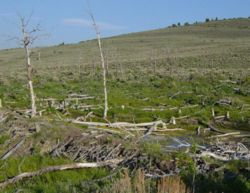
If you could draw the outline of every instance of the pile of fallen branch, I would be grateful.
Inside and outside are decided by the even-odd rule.
[[[83,101],[90,100],[94,99],[95,97],[84,94],[78,94],[72,93],[74,94],[69,94],[65,99],[61,99],[49,98],[39,99],[38,102],[40,102],[40,105],[42,108],[47,107],[54,108],[61,111],[65,111],[68,108],[72,108],[82,110],[86,110],[97,109],[101,107],[97,105],[90,105],[83,103]]]
[[[63,156],[75,161],[87,161],[96,162],[105,161],[111,159],[120,159],[124,157],[128,157],[135,152],[135,149],[127,151],[124,147],[120,142],[120,140],[112,140],[110,143],[110,139],[113,139],[112,134],[100,132],[98,133],[93,132],[93,134],[89,133],[84,133],[80,136],[75,137],[71,137],[56,146],[50,153],[50,155],[55,156]]]
[[[85,133],[80,136],[67,139],[56,146],[50,153],[51,156],[66,157],[72,160],[76,161],[99,162],[103,162],[114,159],[123,160],[117,166],[129,168],[133,170],[135,169],[142,168],[148,175],[155,176],[165,176],[177,174],[179,170],[176,166],[175,160],[164,161],[155,159],[144,153],[140,151],[140,149],[138,141],[133,142],[129,141],[130,145],[130,148],[127,148],[126,141],[116,140],[113,137],[113,140],[109,140],[112,138],[112,134],[105,133],[101,131],[97,133],[91,134]],[[133,145],[130,144],[133,143]]]
[[[160,134],[164,132],[177,131],[182,131],[185,129],[179,128],[167,128],[167,124],[160,120],[159,121],[143,123],[134,123],[120,122],[112,123],[92,122],[87,122],[76,119],[77,120],[72,120],[72,123],[83,125],[88,127],[92,129],[102,130],[104,131],[115,132],[117,131],[113,129],[118,129],[119,131],[124,132],[130,135],[135,136],[130,132],[134,131],[141,132],[139,131],[145,132],[143,136],[141,137],[145,137],[151,134],[158,135],[162,135]]]
[[[239,160],[250,160],[250,152],[249,150],[244,144],[240,143],[217,143],[219,144],[215,144],[207,146],[206,149],[198,151],[196,156],[199,157],[211,157],[218,160],[222,161]]]
[[[192,145],[188,142],[184,140],[181,140],[177,138],[173,138],[174,143],[172,145],[166,146],[166,149],[169,153],[169,151],[184,148],[186,148],[186,152],[190,154],[192,157],[197,158],[206,157],[210,157],[220,161],[241,160],[250,160],[250,150],[242,143],[230,142],[232,143],[226,142],[222,142],[214,144],[200,145],[196,145],[197,151],[194,153],[189,153],[189,149],[190,149]]]

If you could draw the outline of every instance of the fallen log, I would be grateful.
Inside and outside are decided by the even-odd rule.
[[[13,146],[15,147],[13,147],[2,155],[0,159],[3,160],[5,160],[15,152],[18,148],[22,146],[22,145],[25,141],[25,138],[23,138],[15,145]]]
[[[208,139],[219,138],[231,136],[237,135],[235,136],[240,135],[240,132],[231,132],[233,133],[228,133],[219,135],[215,135],[215,136],[208,137]]]
[[[69,98],[83,98],[88,97],[90,96],[86,94],[82,94],[72,93],[73,94],[69,94],[68,97]]]
[[[167,129],[157,129],[156,132],[163,132],[176,131],[184,131],[184,129],[180,128],[174,128],[170,129],[171,128]]]
[[[58,171],[69,170],[87,168],[94,168],[99,167],[112,166],[112,167],[118,164],[124,160],[121,159],[111,159],[113,160],[108,160],[103,162],[85,163],[75,163],[62,165],[54,166],[48,166],[50,167],[43,168],[37,171],[31,172],[25,172],[13,177],[6,180],[2,182],[0,182],[0,189],[2,189],[11,184],[14,184],[24,179],[31,178],[33,177],[42,175],[46,173]]]
[[[198,122],[203,125],[209,128],[211,132],[212,131],[222,134],[224,134],[226,133],[218,129],[214,126],[208,123],[202,122],[204,121],[199,120]]]
[[[199,155],[195,155],[198,157],[211,157],[217,160],[224,161],[228,161],[231,159],[224,156],[217,155],[214,153],[206,151],[205,151],[203,152]]]
[[[92,126],[109,127],[119,128],[122,127],[150,127],[156,125],[156,126],[161,125],[162,125],[163,128],[166,128],[166,124],[162,121],[158,121],[145,123],[132,123],[122,122],[110,123],[94,122],[84,122],[77,120],[72,120],[72,124],[73,123],[79,124],[87,126]]]
[[[92,126],[87,127],[92,130],[92,129],[97,130],[103,131],[111,134],[115,134],[122,135],[122,133],[118,131],[113,130],[104,128],[100,128]]]
[[[169,97],[169,99],[172,99],[181,94],[191,94],[194,92],[190,91],[182,92],[184,91],[178,91],[178,92]]]
[[[78,97],[72,98],[67,98],[63,100],[67,101],[77,101],[84,100],[93,99],[96,97],[87,96],[83,98],[83,97],[76,98]]]
[[[156,130],[157,129],[157,125],[156,124],[154,125],[148,129],[148,131],[140,138],[144,138],[149,135],[153,133],[152,132]]]
[[[237,81],[227,80],[220,80],[221,83],[226,83],[237,84]]]
[[[218,133],[225,134],[225,132],[221,131],[215,127],[210,124],[207,126],[211,129],[210,130]]]
[[[231,101],[227,99],[221,99],[218,101],[214,103],[217,105],[230,105],[228,106],[232,105],[232,101]]]
[[[250,138],[250,134],[244,134],[240,135],[236,135],[233,137],[242,138]]]
[[[157,129],[152,132],[164,132],[179,131],[184,131],[184,129],[180,128],[169,128],[165,129]],[[129,131],[148,131],[148,129],[144,128],[129,128],[125,130]]]

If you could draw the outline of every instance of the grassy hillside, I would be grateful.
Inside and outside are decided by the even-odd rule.
[[[14,153],[9,159],[0,161],[0,182],[22,172],[37,170],[47,166],[70,163],[77,161],[96,161],[96,159],[89,159],[77,158],[80,146],[89,149],[97,148],[96,152],[104,152],[107,147],[116,149],[123,148],[123,152],[135,150],[139,150],[138,166],[151,165],[148,169],[164,164],[163,171],[169,173],[170,162],[174,159],[176,165],[184,168],[180,175],[184,176],[184,181],[188,188],[193,185],[192,176],[195,171],[195,161],[180,151],[173,155],[165,151],[166,146],[170,139],[178,136],[193,144],[191,150],[196,149],[196,144],[214,143],[214,138],[208,138],[215,133],[208,131],[211,124],[222,132],[239,132],[238,138],[225,138],[225,142],[242,142],[246,147],[250,147],[249,137],[241,138],[242,135],[249,136],[250,128],[250,19],[230,19],[177,27],[172,27],[102,39],[108,71],[108,93],[109,109],[107,121],[102,119],[103,99],[102,77],[99,54],[96,40],[86,41],[75,44],[32,49],[32,62],[34,69],[34,88],[37,100],[38,110],[42,112],[42,116],[31,119],[24,113],[30,106],[29,94],[27,88],[24,53],[22,49],[0,50],[0,97],[4,106],[0,109],[0,156],[24,137],[25,141],[19,150]],[[157,192],[155,187],[161,183],[163,187],[169,182],[163,181],[148,181],[142,177],[140,172],[130,179],[127,172],[118,170],[114,178],[110,181],[110,169],[100,169],[57,172],[43,175],[7,188],[6,192],[22,191],[29,192],[118,192],[123,188],[126,193],[139,184],[147,187],[149,192]],[[197,174],[196,192],[236,192],[240,186],[243,192],[249,192],[249,170],[246,162],[221,162],[209,158],[202,160],[214,167],[224,166],[213,173],[204,174]],[[162,130],[158,132],[153,132],[153,138],[141,138],[145,130],[138,131],[134,128],[128,132],[122,128],[85,127],[74,124],[68,120],[77,119],[88,121],[141,123],[161,120],[167,125],[167,129],[180,129],[176,131]],[[53,98],[61,105],[71,93],[76,94],[86,94],[92,97],[87,100],[69,103],[67,107],[59,108],[51,104],[47,107],[43,99]],[[57,148],[62,144],[63,148],[59,148],[57,154],[52,156],[53,150]],[[201,128],[201,136],[196,136],[197,128]],[[104,181],[95,180],[104,177]]]
[[[185,65],[182,67],[198,67],[207,68],[212,66],[220,68],[224,67],[237,68],[241,67],[245,68],[249,68],[249,62],[250,28],[250,19],[231,19],[233,20],[216,21],[188,26],[162,29],[107,38],[103,40],[104,47],[108,61],[112,64],[119,62],[123,63],[125,62],[132,63],[136,61],[146,61],[151,58],[162,59],[170,58],[172,60],[177,60],[179,65]],[[73,68],[80,64],[84,66],[90,65],[94,62],[99,64],[99,56],[95,40],[83,42],[78,44],[57,46],[45,48],[35,48],[33,51],[33,61],[35,68],[40,70],[53,67],[66,66]],[[20,49],[12,49],[10,50],[2,50],[0,53],[0,71],[6,75],[6,71],[12,71],[18,69],[23,69],[23,51]],[[41,55],[41,61],[37,61],[39,51]]]
[[[102,39],[109,71],[108,76],[108,86],[110,97],[111,112],[113,119],[117,113],[120,118],[129,116],[128,121],[135,119],[141,120],[139,114],[147,120],[153,117],[167,118],[171,117],[172,112],[158,112],[139,112],[138,108],[151,107],[180,107],[189,104],[201,104],[205,102],[213,106],[217,100],[226,98],[232,101],[235,106],[243,105],[249,105],[250,44],[250,19],[234,19],[230,20],[216,21],[188,26],[174,27]],[[102,104],[102,89],[100,67],[100,61],[96,39],[71,45],[62,45],[45,48],[34,48],[32,54],[32,61],[34,68],[35,89],[38,98],[48,97],[63,98],[70,92],[79,92],[86,93],[96,96],[95,104]],[[23,107],[28,106],[29,100],[25,86],[26,82],[24,54],[22,49],[0,50],[1,96],[7,104],[17,103],[11,106]],[[191,92],[195,94],[181,94],[174,97],[170,97],[179,92]],[[218,113],[224,113],[228,107],[219,107]],[[123,112],[119,111],[122,105],[129,107]],[[11,90],[16,91],[10,94]],[[240,113],[245,114],[249,111]]]

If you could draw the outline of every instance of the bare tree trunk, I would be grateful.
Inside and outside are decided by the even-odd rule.
[[[26,64],[27,72],[28,84],[30,93],[31,103],[31,117],[34,117],[36,114],[36,109],[35,96],[33,87],[32,76],[32,68],[30,60],[30,52],[28,44],[24,43],[24,47],[26,56]],[[25,32],[24,27],[23,25],[23,30],[22,30],[23,32],[24,40],[27,39],[27,34]]]
[[[109,77],[109,66],[108,55],[107,57],[108,52],[107,52],[105,57],[104,58],[106,62],[105,63],[106,72],[106,76]]]
[[[108,98],[107,89],[107,85],[106,81],[107,83],[106,77],[107,73],[106,72],[106,68],[105,61],[102,48],[101,39],[100,33],[97,25],[95,21],[94,17],[92,13],[90,13],[90,14],[93,24],[96,34],[98,43],[98,45],[101,59],[101,63],[103,72],[103,81],[104,97],[104,109],[103,118],[106,118],[107,117],[108,107]]]

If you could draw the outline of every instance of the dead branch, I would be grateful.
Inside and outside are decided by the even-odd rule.
[[[155,123],[152,127],[151,126],[149,130],[148,128],[148,131],[140,138],[144,138],[149,135],[153,133],[152,132],[156,130],[157,129],[157,125]]]
[[[209,139],[218,138],[219,138],[231,136],[237,135],[235,136],[240,135],[240,132],[231,132],[233,133],[228,133],[219,135],[215,135],[215,136],[208,137]]]
[[[157,129],[156,132],[163,132],[176,131],[184,131],[184,129],[180,128],[170,128],[172,129],[168,128],[170,129]]]
[[[160,132],[164,132],[179,131],[184,131],[184,129],[180,128],[171,128],[161,129],[157,128],[157,129],[153,131],[155,133]],[[129,128],[125,130],[129,131],[148,131],[148,129],[146,128]]]
[[[131,127],[129,128],[134,127],[152,127],[154,125],[159,126],[157,125],[162,125],[163,128],[166,128],[166,124],[162,121],[158,121],[145,123],[132,123],[122,122],[110,123],[94,122],[84,122],[76,120],[72,120],[72,124],[73,123],[84,125],[86,126],[107,127],[119,128],[124,127],[124,128]]]
[[[89,126],[89,129],[97,130],[104,131],[111,134],[115,134],[122,135],[122,133],[118,131],[113,130],[104,128],[100,128],[93,126]]]
[[[231,159],[225,156],[221,156],[211,152],[205,151],[203,151],[200,155],[196,155],[196,157],[211,157],[218,160],[223,161],[228,161]]]
[[[101,64],[103,76],[103,80],[104,98],[104,109],[103,118],[105,118],[107,117],[108,109],[108,101],[107,84],[107,74],[106,69],[107,71],[107,65],[105,61],[104,55],[102,47],[101,37],[99,29],[94,17],[93,12],[92,14],[91,10],[89,5],[89,9],[88,13],[92,21],[94,29],[96,33],[98,45],[99,50],[101,59]]]
[[[213,131],[221,134],[225,134],[226,133],[218,129],[214,126],[210,124],[203,121],[199,120],[199,123],[209,128],[210,131]]]
[[[225,134],[225,132],[221,131],[210,124],[207,126],[211,129],[210,130],[218,133]]]
[[[240,135],[236,135],[233,137],[242,138],[250,138],[250,134],[244,134]]]
[[[75,163],[62,165],[56,166],[51,166],[44,168],[41,169],[37,171],[31,172],[25,172],[11,178],[7,180],[0,183],[0,188],[2,189],[11,184],[14,184],[24,179],[31,178],[33,177],[42,175],[46,173],[58,171],[71,170],[75,169],[90,168],[102,167],[109,166],[114,166],[118,164],[124,160],[120,159],[111,159],[113,160],[102,161],[104,162],[85,163]]]
[[[190,91],[185,92],[181,91],[178,91],[178,92],[169,97],[169,99],[172,99],[181,94],[191,94],[194,92]]]
[[[22,145],[25,141],[25,138],[23,138],[15,145],[13,146],[15,147],[13,147],[2,155],[0,159],[3,160],[5,160],[15,152],[18,148],[22,146]]]
[[[221,99],[214,104],[219,105],[232,105],[232,101],[231,101],[227,99]]]
[[[223,80],[219,81],[222,83],[226,83],[237,84],[237,81],[227,80]]]

